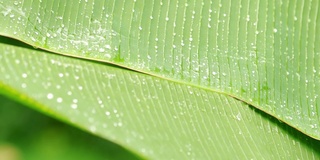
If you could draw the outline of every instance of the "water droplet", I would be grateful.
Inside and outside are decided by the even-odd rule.
[[[309,126],[313,129],[316,128],[316,124],[312,124]]]
[[[286,119],[292,120],[293,118],[290,116],[285,116]]]
[[[106,50],[103,48],[99,48],[99,52],[104,52]]]
[[[77,107],[77,104],[71,104],[71,108],[76,109],[77,109],[78,105]]]
[[[111,56],[112,55],[108,54],[103,55],[107,58],[111,58]]]
[[[58,97],[57,100],[58,103],[60,103],[64,100],[60,97]]]
[[[108,49],[111,49],[111,46],[108,44],[104,46]]]
[[[236,115],[236,118],[239,122],[241,119],[241,113],[239,113]]]
[[[274,34],[275,33],[278,31],[275,27],[273,30]]]
[[[25,73],[23,73],[22,76],[23,78],[27,78],[27,74]]]
[[[247,15],[246,20],[249,21],[250,21],[250,15]]]
[[[49,93],[48,95],[47,93],[47,98],[50,99],[51,99],[55,96],[51,93]]]
[[[24,83],[22,83],[21,86],[22,88],[26,88],[28,86]]]
[[[96,127],[94,126],[90,126],[90,131],[92,132],[96,132]]]

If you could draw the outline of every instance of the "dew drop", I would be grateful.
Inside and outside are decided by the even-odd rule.
[[[103,55],[107,58],[111,58],[111,56],[112,55],[108,54]]]
[[[96,127],[94,126],[90,126],[90,131],[92,132],[96,132]]]
[[[275,33],[278,31],[275,27],[273,30],[274,34]]]
[[[99,52],[104,52],[106,50],[103,48],[99,48]]]
[[[22,88],[26,88],[28,86],[24,83],[22,83],[21,86]]]
[[[64,76],[63,73],[59,73],[59,75],[58,73],[59,77],[63,77]]]
[[[49,93],[48,95],[47,93],[47,98],[50,99],[51,99],[55,96],[51,93]]]
[[[111,46],[109,45],[104,46],[108,49],[111,49]]]
[[[250,21],[250,15],[247,15],[246,21]]]
[[[236,115],[236,118],[239,122],[241,119],[241,113],[239,113]]]
[[[77,107],[77,104],[71,104],[71,108],[73,109],[77,109],[78,105]]]
[[[58,97],[57,100],[58,103],[60,103],[64,100],[60,97]]]
[[[23,73],[22,76],[23,78],[27,78],[27,74],[25,73]]]

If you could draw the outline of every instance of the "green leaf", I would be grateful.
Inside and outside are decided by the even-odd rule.
[[[145,158],[152,159],[208,159],[212,158],[219,159],[258,159],[262,158],[271,159],[295,158],[304,159],[319,159],[320,147],[320,142],[309,138],[293,129],[231,97],[187,85],[181,84],[103,64],[87,61],[11,46],[4,44],[0,44],[0,61],[1,65],[0,74],[0,89],[3,93],[36,109],[117,143]]]
[[[80,1],[76,0],[62,1],[39,1],[26,0],[22,1],[1,1],[0,8],[2,23],[0,27],[0,34],[7,36],[17,38],[34,46],[68,55],[112,63],[164,78],[189,84],[230,95],[254,106],[315,138],[320,139],[320,115],[319,108],[320,100],[319,96],[320,84],[320,49],[319,42],[320,24],[319,0],[294,1],[290,0],[274,1],[267,0],[255,1],[164,1],[104,1],[96,0]]]
[[[261,111],[270,115],[314,138],[320,139],[319,89],[320,85],[320,37],[319,0],[293,1],[288,0],[276,1],[265,0],[255,1],[156,1],[135,1],[63,0],[47,1],[16,0],[18,1],[0,1],[0,35],[15,38],[39,48],[51,51],[61,55],[54,55],[2,45],[1,74],[0,82],[3,93],[38,109],[118,143],[146,158],[168,159],[173,158],[206,159],[210,157],[247,159],[264,157],[279,158],[300,156],[304,159],[318,158],[319,141],[310,139],[312,147],[295,146],[296,139],[305,144],[298,131],[281,127],[267,116],[260,116]],[[92,60],[86,61],[68,58],[63,55]],[[258,114],[249,104],[260,110]],[[272,157],[277,156],[269,153],[279,153],[279,157]],[[266,139],[259,136],[266,135]]]

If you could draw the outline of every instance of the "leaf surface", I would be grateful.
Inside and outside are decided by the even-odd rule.
[[[159,1],[155,0],[147,1],[109,1],[91,0],[83,1],[73,0],[37,1],[27,0],[21,1],[0,1],[0,17],[2,22],[0,26],[0,34],[16,38],[35,46],[63,54],[111,63],[175,81],[185,83],[230,95],[254,106],[315,138],[320,139],[320,114],[319,110],[320,70],[320,36],[319,0],[293,1],[289,0],[275,1],[266,0],[254,1],[245,0],[241,1]]]
[[[320,143],[306,136],[265,114],[231,97],[187,85],[169,81],[103,64],[61,56],[49,53],[16,47],[5,44],[0,44],[0,76],[0,92],[15,99],[31,106],[36,109],[117,143],[145,158],[152,159],[256,159],[262,158],[271,159],[319,159]]]

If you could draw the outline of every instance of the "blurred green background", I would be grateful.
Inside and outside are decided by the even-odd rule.
[[[119,146],[113,143],[92,135],[83,131],[53,119],[0,95],[0,160],[74,160],[88,160],[125,159],[138,159],[137,157]]]

